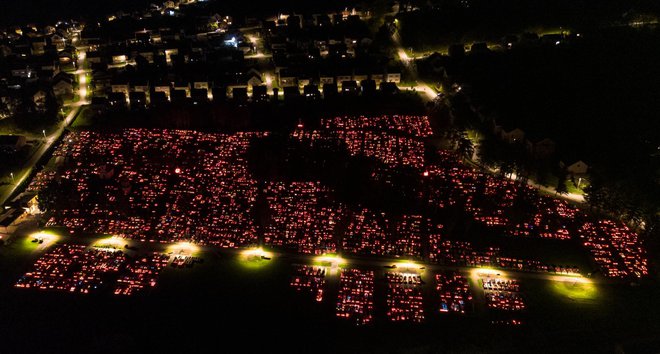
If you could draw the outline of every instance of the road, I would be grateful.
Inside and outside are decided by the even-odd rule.
[[[556,198],[563,199],[577,203],[585,203],[584,195],[576,194],[575,193],[557,194],[556,189],[552,187],[548,187],[537,183],[533,181],[528,179],[527,184],[534,188],[539,190],[548,194],[554,194]],[[512,180],[517,180],[517,176],[514,172],[507,177]],[[497,170],[489,169],[490,172],[494,174],[497,173]]]
[[[15,182],[11,188],[7,190],[0,197],[0,205],[4,205],[7,201],[16,191],[22,184],[26,178],[28,178],[32,172],[36,164],[61,136],[65,129],[73,120],[79,112],[81,108],[87,102],[83,101],[79,101],[71,105],[72,109],[65,119],[60,123],[55,131],[46,137],[43,144],[39,148],[30,158],[21,169],[23,171],[20,176],[14,176]]]
[[[416,84],[410,88],[418,92],[423,92],[422,98],[425,98],[429,101],[434,101],[437,97],[437,92],[432,88],[425,84],[419,82],[418,74],[414,62],[417,58],[411,58],[402,46],[398,32],[396,32],[392,37],[397,47],[397,55],[406,68],[410,77]],[[528,180],[527,183],[531,186],[539,190],[549,194],[555,194],[557,198],[565,199],[572,202],[581,203],[585,202],[584,196],[579,194],[571,193],[560,195],[557,194],[555,189],[535,183],[534,181]],[[508,178],[516,179],[515,173]],[[490,169],[490,172],[495,173],[496,171]],[[480,168],[484,168],[483,166],[479,166]]]
[[[4,205],[31,174],[37,163],[61,136],[65,130],[73,121],[80,111],[82,106],[89,104],[86,99],[87,93],[87,81],[86,76],[91,70],[85,69],[87,64],[85,59],[81,59],[78,64],[79,69],[73,73],[83,79],[79,79],[81,86],[79,90],[79,95],[76,95],[77,100],[67,105],[71,110],[64,119],[60,122],[55,130],[48,135],[44,135],[43,144],[32,155],[20,170],[20,175],[14,175],[14,181],[13,186],[0,195],[0,205]]]
[[[609,284],[617,282],[599,277],[593,278],[587,278],[578,274],[543,273],[496,269],[485,267],[475,267],[452,265],[445,266],[432,263],[413,261],[408,261],[404,258],[343,256],[339,262],[330,257],[327,261],[322,261],[334,267],[346,267],[347,265],[371,268],[380,268],[384,270],[424,273],[426,270],[435,272],[450,270],[466,274],[469,278],[474,278],[481,274],[499,274],[517,279],[535,279],[549,281],[564,281],[600,284]],[[244,251],[251,248],[224,248],[191,244],[186,242],[174,243],[163,243],[117,238],[108,243],[108,236],[77,236],[73,239],[69,235],[49,240],[44,243],[45,247],[40,247],[38,251],[43,252],[49,246],[62,241],[92,246],[106,243],[130,253],[158,252],[173,255],[193,255],[208,254],[238,256],[242,255]],[[285,259],[294,263],[303,263],[307,264],[318,261],[319,256],[286,251],[274,251],[268,250],[269,258]],[[31,236],[19,236],[14,238],[12,242],[23,242],[21,238]],[[24,230],[24,234],[30,234],[30,230]],[[128,245],[131,249],[125,249],[124,245]],[[38,228],[33,230],[38,233]],[[61,239],[66,237],[66,241]],[[392,265],[397,265],[396,269]]]
[[[415,58],[411,58],[405,51],[402,45],[398,31],[391,36],[396,46],[396,51],[400,61],[403,63],[407,71],[409,77],[415,84],[408,89],[423,93],[421,96],[426,102],[436,100],[438,93],[432,88],[426,84],[419,82],[419,78],[415,63]]]

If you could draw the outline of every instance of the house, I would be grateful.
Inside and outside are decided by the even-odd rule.
[[[66,66],[74,63],[74,54],[69,50],[62,50],[62,51],[58,53],[58,59],[60,63],[60,65]]]
[[[188,98],[188,94],[187,94],[186,90],[180,89],[173,89],[171,92],[170,100],[174,103],[183,103],[187,102]]]
[[[515,128],[508,131],[504,129],[500,128],[500,139],[510,144],[516,143],[520,143],[524,142],[525,137],[525,133],[522,129],[518,128]]]
[[[23,213],[22,209],[16,208],[10,208],[2,213],[0,216],[0,240],[3,243],[15,232],[18,226],[15,222]]]
[[[126,64],[128,58],[126,54],[115,54],[111,56],[111,63],[117,65]]]
[[[179,54],[179,52],[177,48],[168,48],[170,49],[165,49],[164,53],[166,61],[167,65],[168,64],[172,63],[172,58],[177,55]]]
[[[146,108],[147,104],[146,92],[142,91],[140,92],[130,92],[129,96],[130,104],[132,109],[142,109]]]
[[[239,103],[243,103],[247,102],[248,97],[247,92],[247,88],[245,87],[233,87],[232,90],[232,96],[233,100]]]
[[[357,95],[359,91],[359,89],[356,81],[352,80],[348,80],[350,81],[343,81],[342,84],[341,91],[342,89],[342,94],[347,95]]]
[[[388,72],[388,73],[386,76],[386,81],[389,82],[397,84],[400,84],[401,82],[401,73],[399,72]]]
[[[141,51],[143,52],[139,52],[138,55],[145,59],[148,63],[153,64],[154,62],[154,55],[153,51]]]
[[[32,42],[32,55],[37,55],[35,56],[42,55],[45,53],[46,42],[42,40],[38,41]]]
[[[347,73],[343,73],[345,74],[338,75],[336,79],[336,82],[340,84],[341,84],[346,81],[351,81],[353,76]]]
[[[293,101],[297,100],[300,96],[300,92],[298,86],[288,86],[283,88],[284,96],[285,101]]]
[[[92,79],[91,81],[93,89],[97,91],[103,91],[111,86],[112,79],[112,75],[106,71],[95,71],[92,75]]]
[[[336,84],[334,83],[325,83],[322,85],[323,97],[327,99],[328,98],[336,97],[338,93],[338,89]]]
[[[267,86],[263,85],[258,85],[260,86],[253,86],[252,89],[252,98],[254,102],[266,102],[268,99],[267,90]]]
[[[25,79],[35,78],[37,77],[37,73],[35,69],[31,67],[28,64],[20,62],[22,63],[13,64],[11,67],[11,76],[20,78]]]
[[[227,97],[227,87],[223,86],[214,86],[211,90],[211,94],[214,102],[226,101]]]
[[[293,86],[297,86],[297,80],[296,76],[291,73],[290,73],[285,70],[280,70],[279,75],[278,73],[279,79],[279,86],[284,87]]]
[[[127,94],[123,92],[112,92],[108,94],[108,105],[110,109],[118,110],[126,108],[128,101],[127,103],[128,98]]]
[[[58,51],[64,50],[66,46],[66,39],[62,36],[56,33],[57,34],[54,34],[49,38],[50,42],[57,50]]]
[[[31,67],[34,67],[37,71],[37,75],[41,77],[51,77],[60,72],[60,63],[56,55],[52,54],[45,54],[40,56],[31,58]]]
[[[252,68],[246,73],[246,84],[249,86],[258,86],[264,84],[264,82],[262,74],[258,71],[256,69]]]
[[[303,89],[304,95],[307,100],[315,100],[320,99],[320,92],[317,85],[308,84],[306,85],[305,85]]]
[[[528,152],[533,158],[538,159],[544,159],[552,156],[555,152],[556,144],[553,140],[548,138],[544,138],[537,141],[536,142],[529,140],[526,141],[526,147]]]
[[[208,90],[209,89],[209,85],[208,81],[194,81],[193,84],[193,88],[196,89],[204,89]]]
[[[372,74],[370,79],[374,81],[376,85],[380,85],[380,83],[384,81],[384,75],[382,74]]]
[[[37,90],[32,96],[32,99],[35,106],[35,108],[38,112],[42,113],[46,111],[46,106],[48,94],[43,90],[39,89],[41,90]]]
[[[191,86],[190,83],[186,82],[175,82],[173,89],[176,91],[184,91],[186,97],[190,97]]]
[[[304,77],[306,78],[300,78],[298,79],[298,83],[299,87],[303,88],[306,86],[311,84],[312,82],[312,80],[308,77]]]
[[[361,82],[368,79],[368,75],[364,73],[356,73],[352,79],[358,83],[362,83]]]
[[[53,80],[52,87],[54,95],[58,98],[67,99],[73,99],[73,79],[70,75],[60,72]]]
[[[159,91],[151,93],[150,98],[150,102],[151,106],[159,106],[168,103],[168,96],[165,92]]]
[[[3,44],[1,45],[0,46],[0,56],[4,58],[5,57],[9,56],[12,52],[11,48],[8,46]]]
[[[566,167],[566,171],[570,174],[574,176],[577,175],[586,175],[589,169],[589,165],[584,162],[585,161],[579,160],[567,166]],[[562,161],[561,165],[565,165]]]
[[[320,75],[320,79],[319,81],[321,85],[328,84],[333,84],[335,79],[334,78],[333,76],[322,75],[321,77]]]
[[[192,89],[191,90],[191,98],[193,102],[193,104],[199,104],[208,102],[208,89],[204,88],[194,88]]]
[[[101,64],[103,61],[103,54],[97,51],[91,51],[86,53],[86,59],[89,63],[94,64]]]
[[[392,82],[381,82],[379,86],[379,89],[383,94],[388,95],[393,95],[399,93],[399,90],[396,83]]]
[[[149,82],[148,80],[140,79],[133,79],[131,83],[133,93],[134,92],[141,92],[146,93],[150,92],[150,87]]]
[[[161,83],[154,85],[154,91],[155,93],[162,92],[167,98],[169,100],[171,92],[171,87],[169,83]]]
[[[488,49],[487,43],[483,42],[475,42],[471,45],[470,52],[472,54],[486,54],[490,52],[489,47]]]
[[[459,43],[455,44],[449,45],[448,52],[449,57],[454,58],[460,58],[464,56],[465,54],[465,47],[463,43]]]
[[[362,80],[360,84],[363,96],[364,95],[371,95],[375,94],[376,90],[376,84],[374,80],[370,80],[366,79],[368,80]]]
[[[120,78],[116,78],[112,80],[111,87],[111,92],[114,93],[124,93],[127,98],[130,91],[130,86],[128,80],[125,80]]]

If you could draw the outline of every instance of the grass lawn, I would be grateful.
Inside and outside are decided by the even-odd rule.
[[[70,127],[74,130],[88,128],[94,125],[96,116],[96,112],[88,106],[84,106],[86,107],[82,107],[77,117],[71,125]]]

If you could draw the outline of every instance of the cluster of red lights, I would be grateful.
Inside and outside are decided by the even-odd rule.
[[[322,121],[323,130],[304,130],[301,125],[292,134],[294,138],[315,145],[319,141],[340,141],[346,144],[349,154],[375,158],[388,166],[394,167],[407,166],[418,168],[424,167],[424,143],[422,139],[432,134],[427,117],[411,116],[383,116],[370,118],[362,117],[357,118],[341,117],[327,119]]]
[[[112,250],[88,249],[83,245],[66,245],[59,245],[39,258],[35,263],[32,270],[28,272],[19,279],[15,286],[19,288],[35,288],[41,290],[53,290],[73,292],[86,294],[99,289],[103,284],[104,277],[109,274],[118,273],[122,268],[127,259],[123,252]]]
[[[388,318],[392,321],[398,322],[402,321],[419,323],[424,321],[424,314],[422,296],[422,283],[421,276],[417,274],[398,273],[386,272],[387,288],[387,304],[388,308],[387,313]]]
[[[239,247],[257,242],[257,228],[254,219],[258,182],[250,175],[246,154],[251,141],[268,133],[209,134],[191,131],[128,129],[115,133],[83,132],[69,134],[55,153],[58,162],[66,168],[40,172],[28,189],[38,191],[54,179],[67,187],[65,198],[60,198],[47,226],[64,226],[74,232],[114,234],[145,241],[175,242],[185,240],[223,247]],[[496,249],[474,251],[470,243],[443,240],[440,235],[441,227],[422,215],[393,216],[367,209],[348,210],[333,200],[333,192],[318,182],[269,182],[264,192],[269,214],[263,230],[265,244],[309,254],[331,253],[339,250],[354,254],[423,257],[428,233],[429,260],[450,265],[488,266],[527,271],[570,273],[579,271],[574,267],[548,265],[541,262],[505,257]],[[462,164],[455,154],[441,150],[438,163],[426,167],[422,173],[424,202],[436,208],[457,206],[479,223],[510,236],[570,240],[578,234],[606,275],[612,277],[639,277],[648,274],[646,255],[636,234],[625,227],[608,221],[583,221],[592,219],[563,201],[541,196],[529,185],[479,172]],[[390,167],[407,166],[424,167],[423,139],[431,135],[427,117],[414,116],[342,117],[323,120],[319,131],[306,131],[300,125],[293,136],[314,141],[338,139],[345,142],[351,153],[375,157]]]
[[[427,226],[429,221],[418,215],[403,215],[397,220],[391,220],[387,214],[374,212],[368,209],[362,209],[351,214],[351,219],[344,236],[342,244],[344,250],[351,253],[358,254],[383,255],[403,255],[415,257],[422,257],[422,234]]]
[[[323,299],[326,270],[324,267],[318,267],[306,265],[296,265],[290,283],[291,286],[298,291],[308,292],[314,294],[316,302],[321,302]]]
[[[341,271],[340,282],[340,287],[336,309],[336,313],[339,318],[346,319],[358,325],[364,325],[372,322],[374,310],[374,272],[370,271],[355,269],[346,269]]]
[[[514,258],[501,256],[499,248],[490,247],[483,250],[475,250],[470,242],[449,240],[442,240],[438,234],[431,234],[430,238],[431,252],[429,257],[431,261],[447,265],[478,267],[493,267],[520,271],[568,274],[579,273],[579,268],[575,266],[550,265],[539,261]]]
[[[539,195],[531,186],[519,184],[519,182],[482,173],[463,165],[455,155],[442,150],[439,154],[440,163],[427,167],[423,175],[434,182],[430,186],[427,196],[429,205],[440,208],[455,205],[463,205],[465,211],[477,221],[489,227],[496,227],[509,236],[535,237],[566,240],[571,238],[570,229],[575,227],[575,219],[578,214],[577,208],[570,206],[564,201]],[[525,208],[518,207],[522,203]]]
[[[483,174],[462,165],[455,156],[447,152],[440,152],[441,163],[428,167],[423,175],[434,181],[428,194],[428,204],[441,208],[462,203],[466,211],[478,221],[489,227],[496,227],[507,235],[514,236],[569,240],[577,233],[583,240],[583,244],[591,253],[594,260],[608,277],[640,277],[648,274],[647,257],[637,234],[623,225],[606,220],[582,221],[591,219],[576,208],[561,200],[539,195],[529,186],[506,179]],[[514,259],[483,260],[478,257],[465,255],[463,262],[472,265],[487,264],[500,267],[504,263],[506,268],[537,268],[541,271],[555,271],[554,267],[534,262],[524,261],[520,262]],[[515,210],[515,204],[521,199],[528,208]],[[438,245],[431,244],[435,251],[431,253],[440,253]],[[568,272],[577,271],[573,267],[569,267]],[[511,215],[516,215],[516,221],[511,220]]]
[[[485,295],[487,306],[492,309],[507,311],[517,311],[524,310],[526,306],[523,299],[518,282],[512,279],[502,279],[488,275],[482,279],[482,283]]]
[[[472,301],[472,296],[470,292],[467,278],[457,272],[446,272],[444,273],[436,274],[435,278],[436,282],[436,290],[438,291],[440,299],[440,312],[452,312],[464,314],[469,308]]]
[[[117,284],[114,290],[114,294],[119,295],[132,295],[156,286],[158,277],[161,271],[167,264],[169,260],[169,256],[157,253],[153,253],[140,257],[136,259],[127,266],[128,274],[123,275],[117,280]]]
[[[625,225],[609,220],[603,220],[593,223],[588,221],[579,229],[579,233],[584,245],[591,253],[594,260],[602,270],[606,276],[623,278],[630,277],[641,277],[648,274],[647,256],[636,233],[628,229]]]
[[[320,120],[322,127],[329,130],[339,131],[344,130],[374,130],[397,131],[410,136],[419,137],[428,137],[434,135],[427,116],[401,116],[397,115],[389,116],[388,115],[377,117],[367,117],[363,116],[357,117],[338,117]]]
[[[335,230],[342,211],[341,207],[330,199],[330,190],[317,182],[295,182],[291,183],[279,182],[270,182],[265,191],[265,195],[271,215],[270,221],[264,229],[264,242],[270,245],[291,248],[299,252],[309,254],[336,253]]]
[[[251,216],[257,193],[257,184],[248,171],[246,153],[251,139],[265,133],[210,134],[188,131],[166,130],[128,129],[118,133],[81,132],[69,135],[56,153],[65,159],[66,168],[62,174],[43,173],[34,185],[42,185],[47,177],[64,179],[75,185],[75,192],[59,205],[48,225],[64,226],[81,232],[114,234],[142,240],[173,242],[184,239],[224,247],[236,247],[256,242],[256,229]]]
[[[388,220],[384,214],[373,212],[367,209],[364,209],[355,213],[346,231],[342,243],[342,247],[345,251],[356,254],[387,254],[389,250],[389,243],[387,239],[386,231]]]

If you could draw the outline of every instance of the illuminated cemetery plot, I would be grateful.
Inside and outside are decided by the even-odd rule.
[[[508,277],[502,272],[496,270],[486,269],[474,269],[472,275],[478,279],[484,291],[487,306],[491,309],[502,311],[519,311],[524,310],[526,306],[520,291],[520,286],[517,280]]]
[[[36,261],[31,270],[21,277],[14,286],[20,288],[33,288],[41,290],[53,290],[73,292],[86,294],[97,290],[104,284],[103,279],[105,275],[119,272],[128,258],[120,251],[111,251],[95,249],[88,249],[83,245],[59,245],[45,254]]]
[[[337,317],[359,325],[363,325],[371,323],[373,319],[374,307],[374,272],[356,269],[345,269],[341,271],[340,282],[340,288],[337,301],[336,312]]]
[[[435,275],[436,285],[436,289],[438,293],[440,301],[440,312],[445,313],[453,312],[463,314],[471,310],[472,296],[469,290],[468,279],[457,272],[445,272]]]
[[[323,186],[318,182],[295,182],[291,183],[271,182],[266,189],[266,197],[271,215],[271,218],[264,232],[265,243],[274,246],[281,246],[295,250],[301,253],[312,254],[331,253],[336,251],[334,236],[335,229],[342,211],[341,207],[331,200],[331,191]]]
[[[127,129],[117,133],[105,133],[86,131],[70,134],[53,155],[66,158],[62,173],[40,172],[30,186],[29,190],[38,191],[51,182],[67,197],[57,205],[47,226],[63,226],[73,231],[118,235],[137,240],[168,242],[191,240],[199,243],[224,247],[240,247],[256,242],[256,230],[251,215],[256,197],[256,182],[249,173],[245,156],[252,138],[266,135],[262,133],[213,134],[189,131],[167,130]]]
[[[422,283],[421,276],[415,273],[386,272],[387,290],[387,315],[390,321],[399,322],[412,322],[419,323],[424,321],[424,314],[422,298],[422,291],[421,287]]]
[[[114,292],[115,295],[133,295],[146,289],[155,287],[160,273],[166,266],[170,257],[167,255],[156,253],[152,253],[137,258],[127,266],[127,273],[118,279]]]
[[[298,291],[311,293],[317,302],[321,302],[323,300],[325,284],[326,269],[325,267],[321,267],[305,265],[295,265],[293,274],[289,285]]]
[[[433,135],[427,116],[382,116],[380,117],[338,117],[330,119],[325,119],[321,121],[322,130],[305,130],[300,126],[292,134],[294,138],[307,142],[312,145],[316,144],[320,141],[341,141],[345,143],[350,154],[374,158],[389,166],[406,166],[421,168],[424,164],[424,144],[422,139]]]

